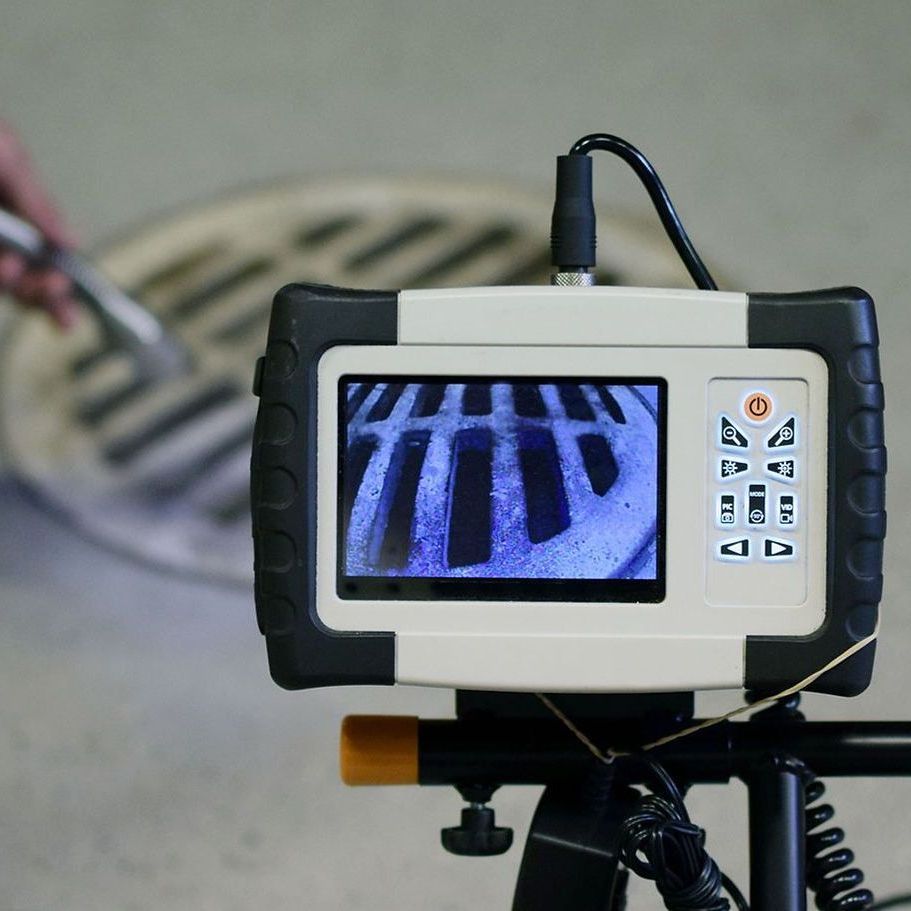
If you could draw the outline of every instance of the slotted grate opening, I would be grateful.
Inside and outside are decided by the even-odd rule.
[[[97,259],[104,270],[160,316],[194,354],[193,375],[161,385],[135,382],[122,355],[109,349],[88,319],[63,339],[38,320],[19,318],[8,337],[2,365],[2,418],[7,460],[40,498],[90,536],[118,550],[171,569],[245,585],[252,574],[248,493],[249,450],[256,403],[248,392],[255,359],[263,350],[273,292],[290,281],[303,280],[353,287],[412,287],[547,283],[550,269],[546,235],[552,201],[549,188],[539,193],[473,180],[343,180],[303,182],[246,194],[181,213],[110,245]],[[478,560],[503,558],[494,544],[508,518],[502,502],[525,503],[524,492],[497,488],[499,445],[492,424],[497,408],[489,386],[474,384],[456,390],[383,388],[363,383],[349,398],[348,415],[364,421],[365,432],[351,454],[358,491],[392,444],[381,429],[404,407],[415,424],[403,446],[397,486],[388,493],[387,520],[400,529],[405,523],[443,559],[465,567]],[[623,251],[620,258],[604,263],[611,282],[652,286],[687,285],[687,279],[658,229],[600,216],[605,251]],[[438,457],[420,425],[446,413],[475,420],[489,428],[451,436],[439,485],[457,492],[449,505],[470,533],[449,535],[447,518],[428,528],[419,503],[409,502],[416,471]],[[515,413],[532,423],[555,407],[571,412],[584,430],[588,407],[620,424],[624,414],[607,389],[552,388],[549,403],[534,384],[503,393],[515,397]],[[414,559],[430,559],[408,547],[404,555],[379,533],[369,543],[376,558],[405,570]],[[353,489],[345,493],[344,511],[356,523],[360,509]],[[490,514],[475,506],[484,495],[489,460]],[[546,443],[529,447],[529,460],[545,459]],[[578,440],[577,457],[602,444]],[[561,525],[553,517],[539,520],[544,533]],[[541,507],[541,515],[559,515],[559,506]],[[553,480],[552,503],[559,502],[559,483]],[[590,487],[607,483],[595,472]],[[571,511],[576,492],[564,491]]]

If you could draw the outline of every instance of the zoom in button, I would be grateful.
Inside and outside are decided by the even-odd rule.
[[[745,417],[750,421],[754,423],[762,423],[768,420],[772,416],[773,410],[773,403],[770,397],[765,393],[758,390],[747,395],[743,403],[742,410]]]

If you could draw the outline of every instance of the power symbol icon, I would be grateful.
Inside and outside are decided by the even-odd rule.
[[[771,416],[773,408],[771,399],[765,393],[759,392],[754,392],[747,396],[743,405],[743,410],[746,417],[757,424],[765,421]]]

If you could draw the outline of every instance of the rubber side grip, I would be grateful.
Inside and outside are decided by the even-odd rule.
[[[394,683],[394,634],[386,632],[342,633],[327,629],[318,619],[315,604],[316,528],[316,425],[317,365],[322,352],[337,344],[394,344],[397,339],[397,292],[351,291],[318,285],[291,284],[278,291],[273,303],[266,353],[257,368],[254,390],[260,397],[251,458],[251,498],[253,525],[256,611],[261,632],[266,636],[271,676],[280,685],[289,689],[337,685]]]
[[[885,497],[886,456],[883,418],[884,400],[880,374],[877,327],[873,301],[863,289],[849,287],[794,294],[750,294],[748,316],[749,347],[760,348],[801,348],[817,352],[827,361],[829,378],[828,402],[827,581],[827,610],[823,626],[814,634],[797,640],[762,636],[747,637],[745,660],[745,687],[764,694],[776,692],[805,678],[875,630],[882,589],[883,542],[886,528]],[[860,694],[871,681],[875,649],[875,641],[807,687],[818,692],[849,696]]]

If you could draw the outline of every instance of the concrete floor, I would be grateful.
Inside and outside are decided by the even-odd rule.
[[[652,154],[704,255],[748,289],[796,289],[848,283],[865,285],[878,299],[888,397],[891,461],[887,591],[876,683],[854,702],[808,699],[813,717],[908,717],[910,620],[902,613],[911,570],[901,551],[911,536],[911,410],[909,361],[908,162],[911,158],[911,6],[905,3],[616,3],[568,1],[539,12],[518,1],[337,4],[13,0],[4,5],[0,55],[3,114],[17,126],[88,244],[163,209],[257,180],[302,173],[445,171],[504,175],[547,184],[554,154],[582,133],[602,128],[628,136]],[[0,489],[0,903],[2,911],[345,909],[506,908],[520,852],[495,860],[456,860],[437,848],[438,827],[454,823],[459,803],[452,793],[409,790],[347,791],[336,782],[335,735],[342,714],[363,711],[449,713],[451,697],[444,692],[369,690],[287,694],[270,684],[249,598],[165,578],[107,556],[32,508],[7,481]],[[911,784],[862,781],[830,787],[869,880],[882,894],[911,884],[911,848],[906,837]],[[697,790],[691,803],[721,861],[744,884],[743,793],[734,788]],[[604,199],[645,212],[646,202],[630,174],[603,160],[597,169]],[[500,816],[523,836],[536,794],[516,789],[497,798]],[[658,907],[647,888],[639,887],[631,908]],[[731,694],[704,699],[705,711],[732,704]]]

